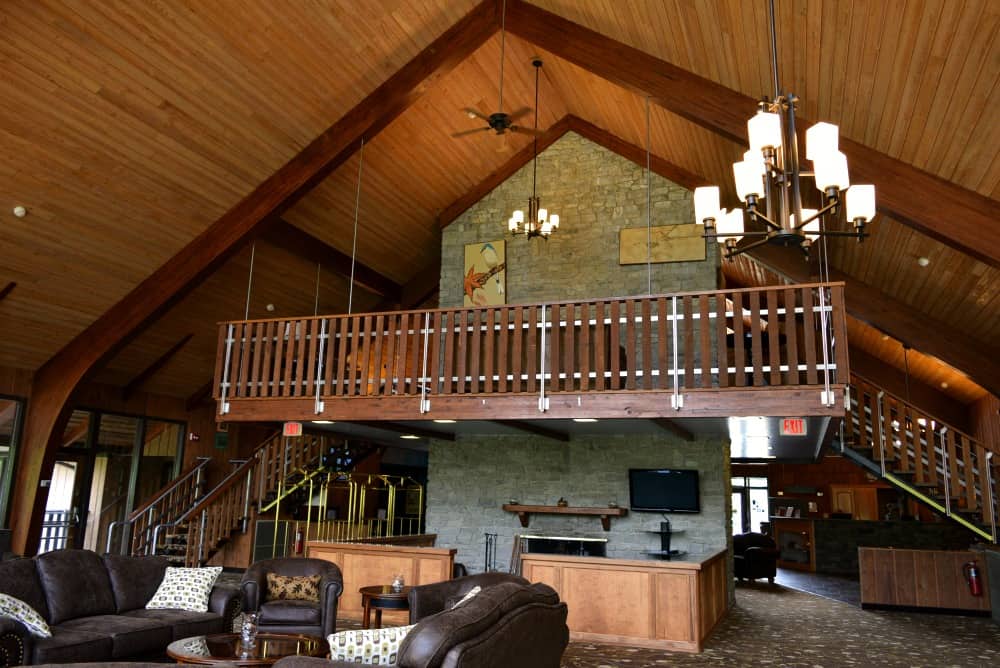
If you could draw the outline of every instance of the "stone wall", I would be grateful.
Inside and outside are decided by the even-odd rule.
[[[508,569],[514,534],[568,535],[607,538],[608,558],[649,559],[645,551],[659,549],[659,536],[644,530],[658,529],[662,514],[630,512],[625,518],[611,518],[611,531],[603,532],[599,518],[557,515],[532,515],[529,528],[523,530],[516,515],[502,510],[501,505],[513,499],[525,504],[554,505],[561,496],[572,506],[605,507],[611,502],[628,509],[628,468],[683,468],[700,470],[701,513],[672,513],[673,549],[701,552],[727,547],[729,507],[729,446],[723,439],[684,442],[671,435],[575,435],[569,444],[534,437],[479,435],[461,435],[453,442],[432,442],[429,461],[427,530],[438,534],[437,546],[458,548],[457,559],[475,573],[484,570],[484,533],[498,533],[497,568]]]
[[[560,228],[547,240],[510,236],[505,223],[515,209],[526,209],[531,190],[531,167],[530,163],[484,197],[443,230],[440,307],[462,307],[463,300],[464,245],[506,239],[506,287],[508,304],[649,294],[646,264],[619,266],[619,229],[646,226],[647,193],[644,169],[570,131],[538,156],[538,191],[542,206],[561,216]],[[719,260],[717,244],[711,243],[705,261],[652,264],[652,293],[716,289]],[[654,174],[651,179],[652,226],[694,223],[692,192]]]

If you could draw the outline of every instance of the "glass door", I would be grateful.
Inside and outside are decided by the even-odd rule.
[[[23,410],[23,401],[0,397],[0,527],[6,527],[7,507],[14,476],[13,468],[15,459],[20,417]]]
[[[133,475],[134,456],[139,444],[141,421],[132,417],[106,414],[100,416],[96,444],[90,495],[88,527],[85,544],[85,548],[103,552],[106,548],[109,528],[112,523],[124,521],[133,508],[131,502],[135,488],[135,479]]]
[[[761,525],[768,522],[770,517],[767,477],[738,476],[732,478],[732,530],[734,535],[749,532],[762,532]]]

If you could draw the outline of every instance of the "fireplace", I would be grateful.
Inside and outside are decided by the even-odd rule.
[[[569,555],[595,557],[605,557],[608,539],[579,536],[561,536],[521,535],[521,552],[525,553]]]

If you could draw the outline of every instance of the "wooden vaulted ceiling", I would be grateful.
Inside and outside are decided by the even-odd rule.
[[[10,84],[0,102],[0,131],[12,158],[0,162],[3,239],[0,285],[18,284],[1,303],[0,365],[35,369],[476,6],[474,0],[412,0],[380,3],[377,11],[357,0],[279,4],[260,1],[71,3],[17,0],[0,5],[0,76]],[[799,94],[804,116],[840,124],[842,135],[992,200],[1000,198],[1000,123],[987,111],[1000,101],[1000,10],[995,2],[911,3],[856,0],[778,0],[779,61],[783,85]],[[500,36],[493,35],[366,144],[363,151],[344,162],[281,218],[341,252],[350,254],[359,164],[362,172],[357,260],[403,287],[431,271],[440,252],[438,216],[529,142],[525,136],[449,138],[475,125],[460,109],[496,110]],[[531,4],[753,98],[772,91],[764,1],[535,0]],[[864,245],[838,240],[830,246],[832,265],[914,310],[957,329],[990,351],[1000,339],[1000,270],[883,214]],[[124,386],[188,334],[195,334],[144,385],[144,389],[186,397],[207,380],[215,357],[215,321],[242,316],[246,303],[251,251],[247,246],[107,362],[95,379]],[[570,113],[640,147],[646,143],[645,98],[508,32],[504,76],[505,109],[533,106],[532,55],[544,58],[539,124],[547,128]],[[653,154],[721,186],[730,206],[735,204],[730,167],[744,149],[740,144],[653,103],[650,139]],[[316,263],[261,240],[255,247],[249,309],[253,316],[307,314],[313,311]],[[319,312],[340,312],[346,309],[348,282],[326,265],[319,280]],[[931,361],[921,372],[929,383],[949,382],[949,392],[964,403],[983,396],[981,388]],[[858,319],[851,338],[897,366],[898,355],[875,344],[882,339]],[[356,288],[354,310],[374,308],[384,296]],[[29,208],[25,219],[9,214],[15,203]],[[743,278],[769,280],[763,272],[747,271]],[[1000,222],[983,235],[1000,235]]]

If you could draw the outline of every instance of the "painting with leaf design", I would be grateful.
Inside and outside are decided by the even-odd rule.
[[[465,245],[465,259],[463,276],[464,290],[463,306],[479,306],[502,305],[506,303],[506,282],[505,241],[499,240]]]

